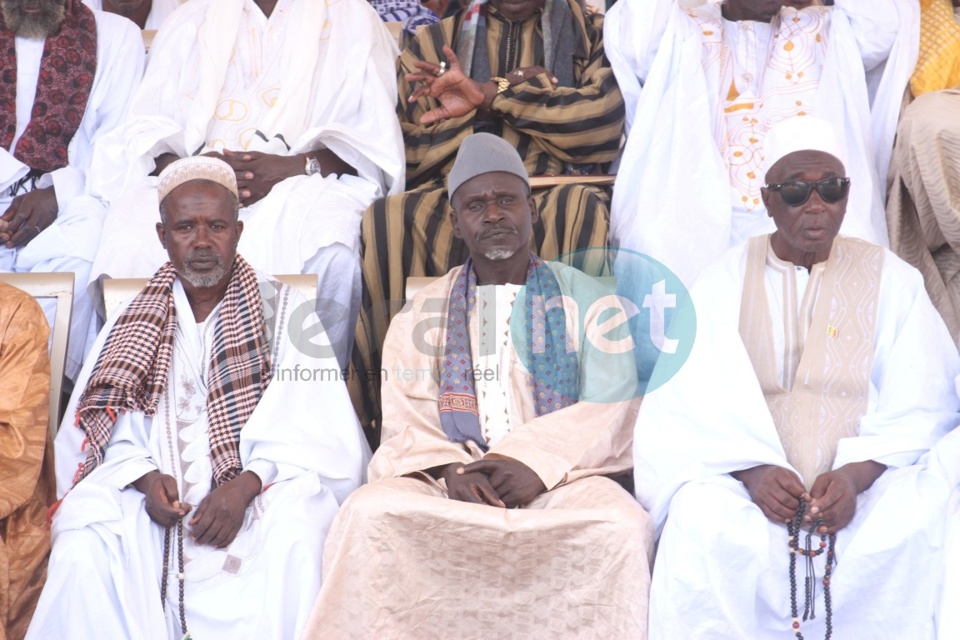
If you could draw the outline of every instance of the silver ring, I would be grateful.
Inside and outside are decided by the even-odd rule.
[[[523,71],[518,69],[519,70],[515,71],[515,75],[518,77],[524,77],[524,73]]]
[[[440,68],[436,75],[438,77],[442,76],[446,71],[446,62],[441,62],[440,64]]]

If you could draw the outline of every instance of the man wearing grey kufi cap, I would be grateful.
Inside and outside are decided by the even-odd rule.
[[[408,276],[439,276],[466,260],[469,250],[454,234],[448,220],[447,178],[463,139],[476,132],[489,132],[501,137],[516,150],[536,185],[533,193],[540,216],[535,225],[533,248],[546,260],[567,256],[597,273],[605,266],[610,197],[609,190],[597,183],[619,156],[626,109],[604,49],[603,16],[587,9],[582,0],[460,0],[458,9],[436,24],[423,27],[408,42],[397,62],[397,113],[403,133],[406,165],[406,192],[375,201],[365,212],[361,226],[363,295],[351,361],[357,374],[349,380],[362,424],[376,434],[380,415],[380,361],[383,341],[391,318],[402,308]]]
[[[570,266],[545,262],[529,250],[536,212],[524,167],[515,149],[494,135],[476,134],[465,138],[448,178],[453,231],[470,248],[467,261],[423,289],[391,323],[384,346],[383,421],[381,442],[368,469],[368,483],[345,503],[326,545],[323,588],[304,637],[511,637],[522,627],[535,636],[644,638],[652,535],[648,516],[624,489],[608,477],[630,467],[630,432],[636,408],[637,381],[632,353],[607,353],[591,346],[586,331],[605,312],[625,313],[617,301],[591,278]],[[605,336],[613,341],[629,339],[625,323]],[[430,607],[422,607],[423,584],[430,584]],[[559,598],[538,598],[545,583]]]
[[[462,144],[450,173],[447,178],[448,196],[451,201],[458,187],[468,180],[484,173],[493,172],[503,172],[515,175],[525,182],[529,192],[529,179],[527,171],[515,149],[500,137],[487,133],[479,133],[466,138]]]
[[[954,382],[960,371],[960,356],[917,271],[884,247],[838,234],[852,190],[872,188],[847,176],[843,149],[831,124],[810,115],[781,121],[766,134],[762,199],[777,231],[748,239],[706,270],[690,291],[698,316],[696,343],[682,370],[645,400],[636,423],[634,457],[637,496],[661,531],[650,605],[650,638],[744,638],[772,640],[791,633],[808,638],[932,638],[948,501],[960,467],[960,431],[947,436],[928,456],[924,455],[957,424],[960,404]],[[813,580],[805,590],[804,573]]]
[[[198,156],[175,161],[161,173],[158,188],[163,218],[156,230],[169,258],[136,297],[107,323],[83,369],[55,445],[59,495],[67,494],[53,517],[53,546],[48,578],[27,638],[105,637],[238,637],[296,638],[319,587],[324,534],[344,497],[360,484],[369,452],[341,378],[311,375],[320,371],[340,371],[334,357],[320,357],[298,334],[321,328],[312,303],[297,292],[255,271],[235,250],[244,224],[239,221],[236,174],[220,159]],[[324,424],[317,429],[316,408],[322,405]]]

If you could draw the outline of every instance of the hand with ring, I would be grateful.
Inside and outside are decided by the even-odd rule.
[[[15,197],[7,209],[0,218],[0,242],[8,249],[22,247],[35,238],[56,220],[59,208],[54,188],[48,187],[33,190],[27,193]]]
[[[452,118],[462,117],[474,111],[487,114],[491,109],[493,101],[498,96],[498,84],[494,81],[480,83],[464,74],[456,54],[449,45],[444,45],[442,51],[449,64],[443,62],[435,63],[419,60],[414,62],[417,72],[404,75],[408,82],[417,83],[407,102],[413,103],[424,97],[430,97],[439,102],[440,106],[432,109],[423,114],[420,119],[421,124],[428,125]],[[541,66],[518,68],[509,73],[507,78],[511,85],[516,85],[542,73],[547,73],[554,89],[559,81]]]
[[[547,74],[552,84],[553,88],[556,88],[558,84],[558,79],[546,69],[538,65],[536,66],[522,67],[510,72],[506,77],[512,86],[525,82],[541,74]]]
[[[464,74],[456,54],[448,45],[444,45],[443,53],[448,62],[434,63],[420,60],[413,62],[418,72],[405,74],[406,81],[417,84],[407,101],[413,103],[424,97],[432,98],[441,103],[439,107],[429,110],[421,116],[420,123],[426,125],[466,115],[478,110],[489,109],[493,99],[497,94],[497,86],[495,82],[479,83]]]

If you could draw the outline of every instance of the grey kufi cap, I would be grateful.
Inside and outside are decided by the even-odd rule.
[[[454,165],[447,178],[448,196],[452,200],[454,194],[461,185],[471,179],[480,175],[493,172],[503,172],[515,175],[523,180],[529,188],[529,177],[522,160],[514,147],[499,137],[488,133],[476,133],[465,138],[458,151]]]

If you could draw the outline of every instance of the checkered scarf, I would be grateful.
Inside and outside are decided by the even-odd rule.
[[[102,463],[119,411],[137,411],[153,417],[166,386],[172,361],[177,320],[172,288],[177,275],[172,263],[167,263],[161,268],[121,315],[107,338],[95,368],[78,404],[76,423],[86,434],[87,458],[77,482]],[[238,447],[241,429],[252,413],[270,380],[269,346],[266,341],[263,304],[255,271],[237,255],[216,326],[211,360],[207,401],[211,455],[215,482],[219,486],[236,477],[242,470]]]
[[[525,334],[526,345],[514,343],[533,378],[533,392],[536,416],[541,416],[577,403],[579,396],[578,357],[566,332],[566,317],[560,287],[550,267],[539,257],[531,256],[525,287],[524,315],[516,328]],[[469,330],[469,316],[477,303],[477,280],[472,260],[468,259],[456,278],[450,293],[444,353],[440,368],[440,394],[438,399],[441,427],[451,442],[474,441],[484,452],[488,449],[480,426]]]

